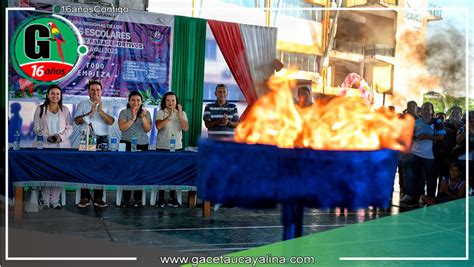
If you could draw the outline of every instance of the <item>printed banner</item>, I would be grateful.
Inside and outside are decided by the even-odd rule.
[[[170,25],[159,25],[160,20],[149,20],[149,24],[143,23],[143,19],[137,19],[138,22],[132,22],[133,17],[128,13],[127,20],[115,20],[93,18],[89,16],[75,16],[61,13],[60,18],[64,18],[72,23],[79,36],[82,50],[77,52],[84,54],[75,64],[72,73],[58,82],[62,88],[64,96],[87,96],[86,86],[89,80],[100,80],[103,85],[103,96],[126,98],[130,91],[137,90],[142,92],[145,104],[152,105],[158,105],[162,95],[169,91],[170,63],[170,40],[172,29]],[[29,42],[37,42],[28,46],[25,40],[25,47],[38,50],[43,45],[47,48],[49,40],[50,54],[54,62],[64,64],[64,58],[68,59],[66,52],[70,44],[67,36],[58,39],[58,30],[53,28],[46,20],[45,16],[56,17],[49,12],[29,11],[10,11],[9,16],[9,33],[10,52],[9,75],[9,98],[43,97],[48,86],[47,79],[40,80],[31,78],[31,74],[35,75],[46,75],[33,62],[16,62],[15,52],[12,48],[25,25],[38,23],[50,28],[50,36],[48,32],[41,34],[37,31],[36,38],[28,38]],[[30,65],[36,69],[29,70]],[[84,45],[87,49],[85,53]]]
[[[404,24],[409,27],[416,30],[420,30],[422,29],[423,21],[424,14],[426,14],[426,5],[424,5],[424,1],[416,0],[408,0],[405,2],[404,19]]]

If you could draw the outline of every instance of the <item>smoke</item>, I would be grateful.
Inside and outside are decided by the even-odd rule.
[[[361,15],[353,11],[341,11],[340,16],[345,16],[340,18],[339,18],[337,31],[336,34],[336,39],[363,44],[382,44],[390,47],[395,44],[392,42],[387,42],[387,40],[393,40],[394,34],[394,28],[392,19],[382,17],[370,14],[365,14]]]
[[[397,45],[396,64],[397,78],[394,82],[394,86],[396,93],[394,97],[394,103],[400,106],[402,103],[406,103],[408,100],[421,99],[423,93],[433,90],[439,90],[439,76],[429,73],[426,64],[427,57],[426,53],[427,49],[426,42],[426,38],[425,34],[419,31],[408,28],[404,28],[397,36]]]
[[[439,77],[439,86],[444,94],[458,97],[461,96],[465,96],[466,76],[466,58],[465,35],[452,25],[444,25],[446,26],[436,28],[434,33],[427,39],[425,64],[429,74],[433,76]]]
[[[425,45],[424,36],[417,31],[413,30],[406,29],[406,30],[402,32],[398,39],[400,46],[401,53],[408,56],[407,60],[412,63],[416,63],[416,65],[422,65],[425,58]]]

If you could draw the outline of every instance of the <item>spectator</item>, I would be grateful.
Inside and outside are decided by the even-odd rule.
[[[435,196],[437,182],[436,184],[433,148],[433,141],[442,139],[445,133],[444,127],[440,120],[434,118],[434,110],[433,105],[429,102],[427,102],[422,105],[422,116],[415,121],[414,136],[414,140],[412,148],[413,158],[413,176],[406,180],[406,194],[400,202],[401,205],[405,205],[412,204],[417,201],[421,195],[424,195],[424,185],[427,184],[427,195],[434,198]]]
[[[235,104],[232,104],[227,101],[228,91],[227,87],[223,84],[218,84],[215,90],[215,94],[217,98],[216,102],[208,104],[205,107],[203,118],[205,125],[208,130],[208,135],[210,139],[233,139],[234,134],[234,130],[237,126],[240,120],[237,108]]]
[[[447,136],[442,136],[444,137],[440,140],[433,140],[433,148],[435,175],[435,179],[439,178],[439,182],[442,182],[441,181],[445,175],[442,173],[447,172],[449,171],[447,169],[445,172],[445,167],[444,167],[446,156],[445,145],[444,138]],[[443,126],[445,126],[446,116],[446,114],[442,112],[438,112],[440,113],[436,113],[436,118],[437,122],[443,124]],[[449,163],[446,168],[449,169]]]
[[[407,108],[403,111],[403,115],[408,114],[412,116],[415,120],[419,118],[418,114],[417,114],[419,107],[418,107],[416,102],[414,101],[410,101],[408,102],[407,103]]]
[[[412,181],[413,171],[412,167],[413,163],[413,153],[409,152],[410,153],[402,153],[399,160],[398,166],[399,182],[400,191],[402,198],[406,194],[405,189],[410,187],[412,185],[406,185],[407,181]],[[409,101],[406,108],[403,112],[403,116],[412,116],[415,120],[419,118],[416,114],[417,104],[415,101]]]
[[[462,109],[458,106],[453,106],[450,110],[450,114],[448,119],[446,120],[445,125],[446,134],[444,140],[446,155],[445,167],[447,166],[443,173],[444,176],[448,174],[449,165],[454,162],[458,160],[456,156],[452,155],[452,151],[456,144],[456,137],[459,130],[463,126],[462,119]]]
[[[298,100],[297,102],[298,106],[302,107],[303,108],[311,106],[313,103],[313,101],[310,88],[306,86],[302,86],[298,88]]]
[[[466,186],[465,182],[461,177],[462,171],[460,167],[457,163],[453,163],[450,167],[449,172],[449,176],[445,176],[440,183],[439,191],[437,195],[436,199],[425,195],[420,198],[420,204],[431,205],[437,203],[443,203],[448,201],[455,200],[460,198],[464,198],[466,193]]]
[[[469,123],[469,129],[467,130],[465,128],[465,126],[459,128],[456,139],[456,145],[453,149],[453,155],[457,156],[458,163],[462,170],[465,170],[466,164],[466,160],[469,165],[469,170],[473,170],[474,168],[474,111],[470,111],[468,115]],[[470,188],[473,188],[474,178],[473,180],[474,175],[472,171],[468,171],[468,176]],[[467,154],[466,141],[467,132],[469,130],[469,140],[468,138],[469,146],[469,150]]]
[[[416,115],[417,117],[421,117],[422,109],[421,107],[417,107],[416,110]]]
[[[208,130],[208,135],[209,139],[222,140],[233,140],[234,134],[234,129],[236,128],[240,121],[237,108],[235,104],[232,104],[227,101],[228,93],[228,88],[223,84],[217,84],[216,89],[215,87],[216,102],[207,104],[204,111],[203,118],[205,125]],[[221,205],[221,203],[215,203],[214,208],[215,212]]]

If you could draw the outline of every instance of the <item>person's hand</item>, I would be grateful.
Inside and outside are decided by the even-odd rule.
[[[222,117],[221,124],[223,125],[227,125],[229,120],[228,119],[227,114],[224,114],[223,119]]]
[[[98,102],[92,102],[91,110],[90,110],[89,114],[92,115],[96,112],[98,104],[100,103]]]
[[[60,143],[61,141],[60,135],[58,134],[50,136],[47,138],[47,142],[52,143]]]
[[[178,114],[181,115],[183,111],[183,109],[181,105],[179,104],[178,103],[177,108]]]
[[[137,118],[137,114],[138,110],[134,108],[131,108],[131,112],[132,118],[131,118],[134,122]]]
[[[145,118],[147,112],[146,109],[142,109],[142,111],[140,115],[140,116],[142,119]]]
[[[99,111],[103,111],[103,103],[104,102],[100,101],[99,100],[97,109],[98,113]]]

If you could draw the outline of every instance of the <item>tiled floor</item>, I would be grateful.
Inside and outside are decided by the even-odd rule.
[[[67,192],[67,204],[62,210],[46,209],[37,213],[23,213],[23,223],[16,225],[12,223],[13,213],[10,213],[11,227],[21,229],[89,239],[106,240],[119,243],[210,255],[220,255],[273,243],[281,240],[283,231],[280,220],[281,215],[279,209],[256,210],[249,210],[237,208],[221,208],[212,214],[211,218],[202,218],[202,208],[157,208],[149,206],[138,208],[120,208],[113,205],[104,209],[100,209],[90,206],[84,209],[77,208],[74,204],[75,192]],[[340,208],[324,210],[316,209],[306,209],[304,220],[304,235],[327,230],[398,213],[399,209],[394,206],[386,210],[369,208],[354,211]],[[108,200],[115,200],[115,192],[108,192]],[[393,202],[398,202],[398,192],[394,192]],[[183,198],[186,204],[186,193]]]

